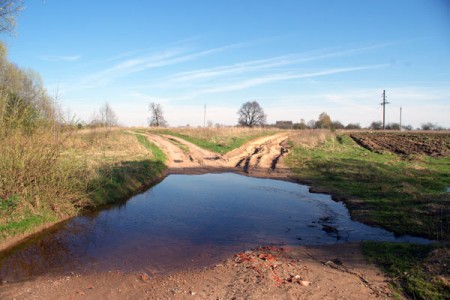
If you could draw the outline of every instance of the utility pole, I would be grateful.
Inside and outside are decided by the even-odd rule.
[[[399,126],[400,124],[400,130],[402,130],[402,107],[400,107],[400,121]]]
[[[204,126],[203,126],[205,129],[206,125],[206,104],[204,104]]]
[[[383,102],[381,104],[383,107],[383,130],[385,130],[385,105],[390,103],[388,102],[386,102],[385,90],[383,90],[383,92],[382,96]]]

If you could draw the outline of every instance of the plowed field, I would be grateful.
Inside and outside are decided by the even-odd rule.
[[[410,155],[421,154],[436,157],[446,156],[450,154],[450,132],[441,132],[437,133],[423,132],[363,132],[359,133],[351,133],[350,135],[353,140],[363,147],[369,150],[377,153],[390,152],[402,155]]]

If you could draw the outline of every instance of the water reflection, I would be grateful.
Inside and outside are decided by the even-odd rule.
[[[308,193],[308,187],[287,182],[246,177],[234,174],[207,174],[194,176],[182,175],[172,175],[153,188],[132,198],[124,205],[75,218],[58,227],[44,233],[3,255],[0,259],[0,279],[9,281],[23,279],[29,276],[47,273],[61,273],[75,271],[98,271],[111,270],[159,272],[173,271],[179,268],[207,265],[240,250],[264,244],[315,245],[364,240],[374,240],[426,242],[425,239],[406,237],[397,238],[386,230],[375,228],[350,220],[349,213],[343,204],[332,201],[329,195]]]

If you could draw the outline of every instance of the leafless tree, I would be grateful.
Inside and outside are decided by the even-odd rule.
[[[105,127],[108,129],[118,124],[117,117],[115,113],[112,109],[108,102],[104,102],[106,103],[101,107],[99,111],[100,123]]]
[[[23,8],[23,0],[0,0],[0,32],[4,32],[13,33],[16,23],[16,17]]]
[[[163,110],[162,106],[158,103],[151,102],[149,106],[149,110],[151,113],[151,117],[149,120],[149,126],[160,127],[166,127],[167,123],[165,119],[164,120]]]
[[[261,107],[257,101],[255,101],[249,102],[251,101],[244,103],[238,112],[239,117],[238,121],[240,125],[245,126],[252,127],[258,125],[264,125],[266,122],[266,117],[268,117],[264,114],[264,110]]]

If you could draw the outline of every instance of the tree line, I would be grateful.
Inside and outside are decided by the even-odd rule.
[[[282,121],[281,124],[267,124],[267,116],[260,104],[256,101],[250,101],[243,103],[237,113],[238,115],[238,125],[248,127],[268,126],[279,127],[287,129],[325,129],[336,130],[341,129],[356,130],[360,129],[381,130],[383,129],[383,125],[381,121],[373,121],[369,126],[364,128],[358,123],[349,123],[346,125],[337,120],[333,121],[329,115],[325,112],[322,112],[319,116],[317,120],[311,120],[307,122],[302,118],[299,123],[295,123],[288,121]],[[164,112],[162,107],[160,104],[152,102],[149,106],[149,110],[151,114],[148,124],[152,127],[165,127],[169,125],[164,118]],[[398,123],[387,123],[385,126],[385,130],[413,130],[414,128],[410,125],[401,125]],[[446,130],[445,128],[433,123],[429,122],[425,123],[415,130]],[[208,127],[212,127],[212,121],[208,121]]]

